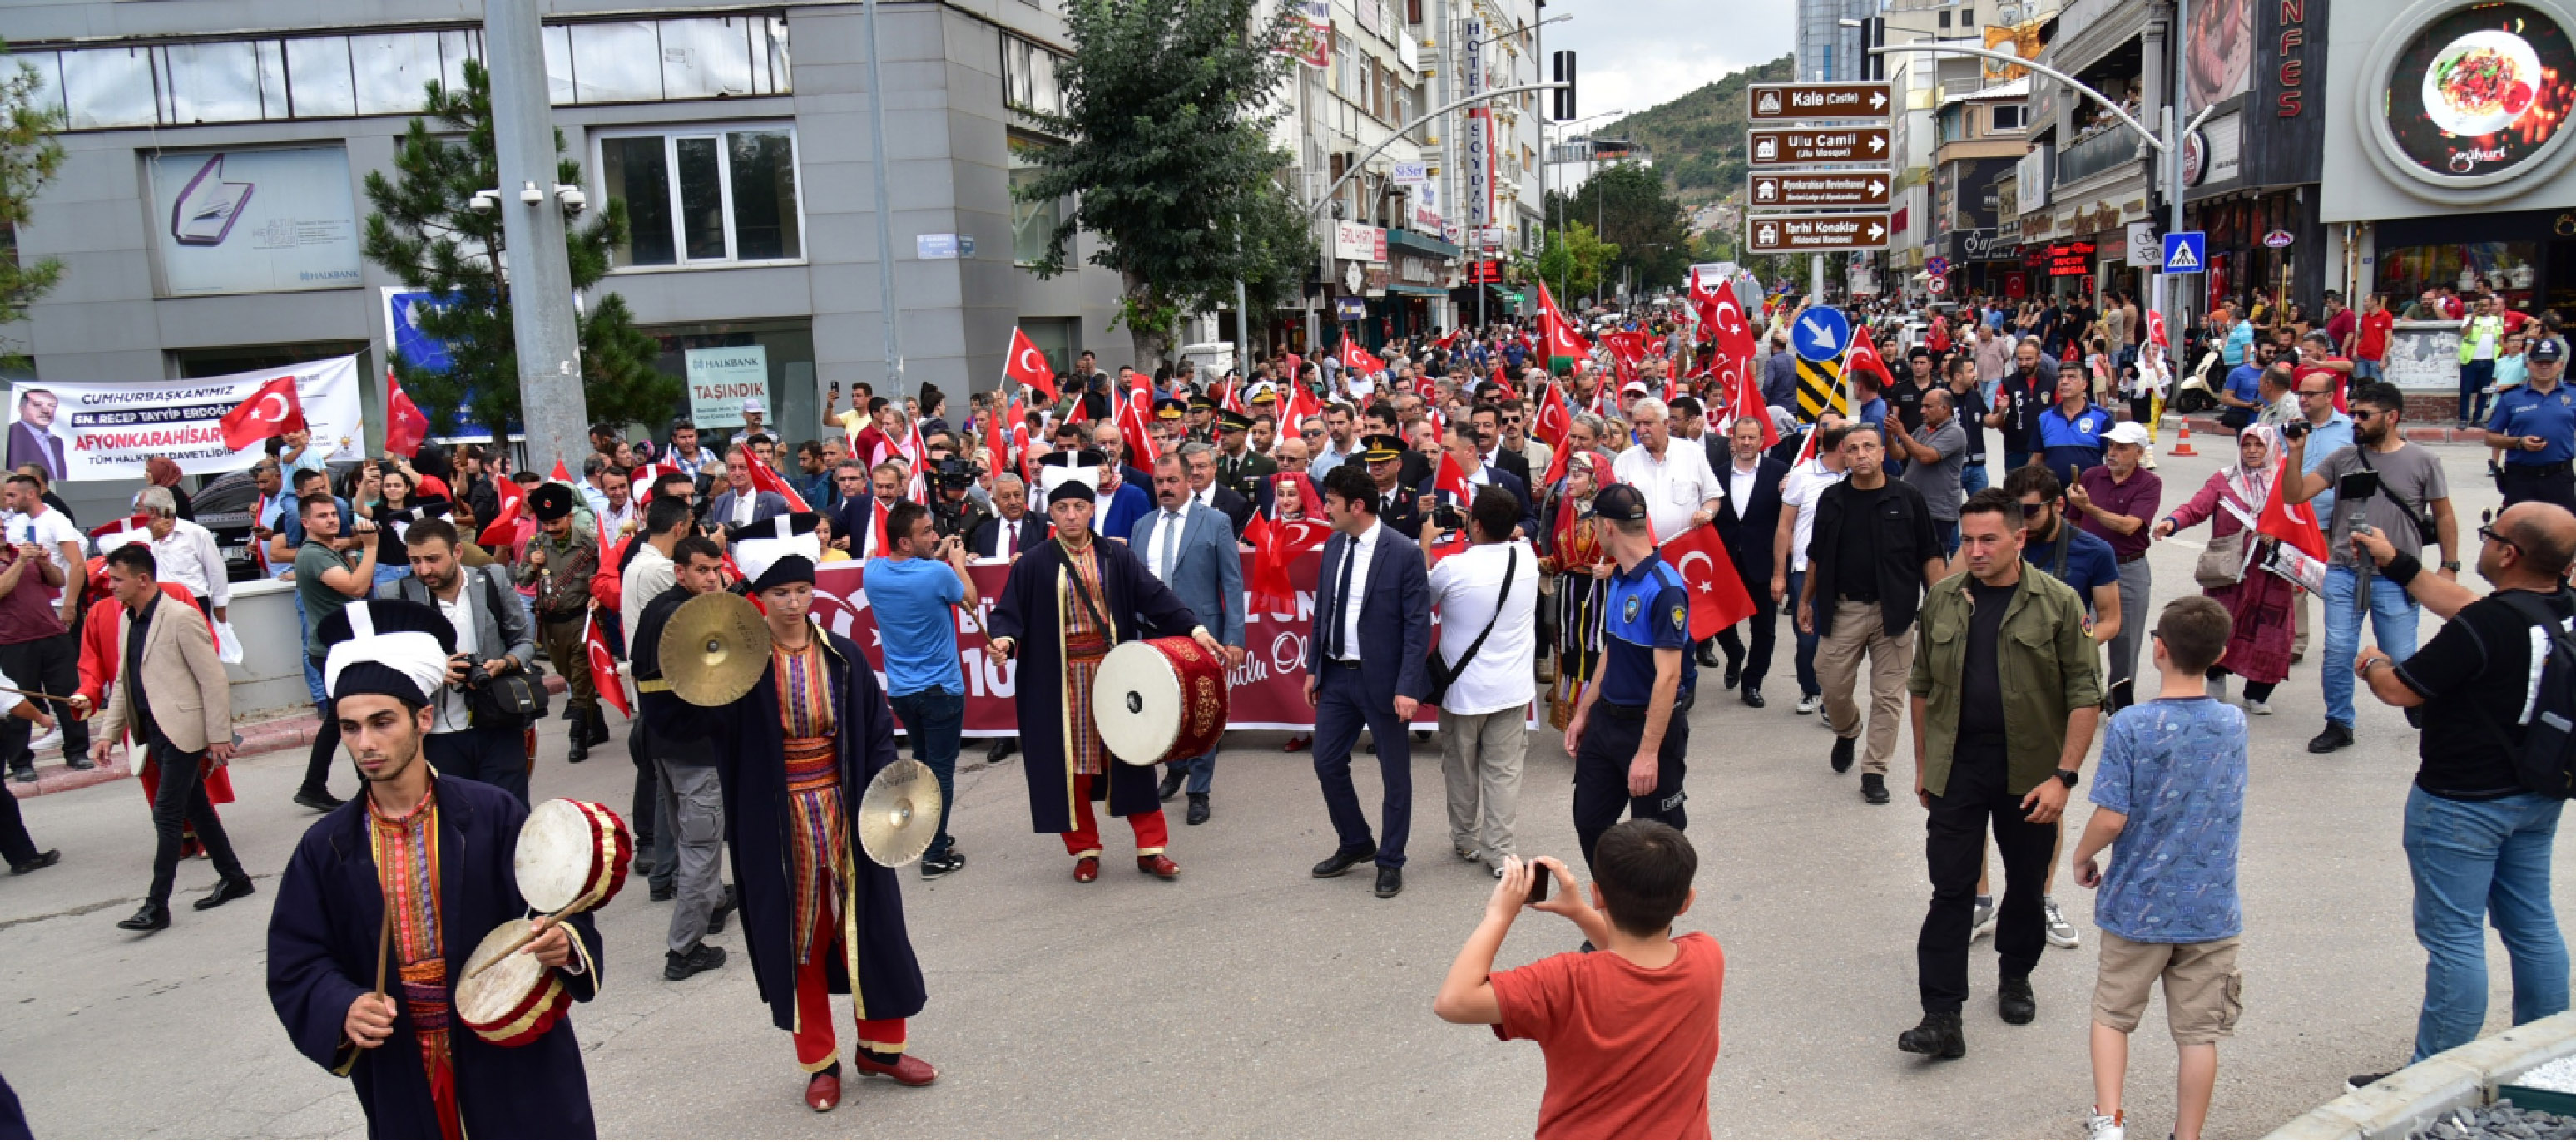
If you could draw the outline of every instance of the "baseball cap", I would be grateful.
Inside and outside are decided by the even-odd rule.
[[[2527,359],[2532,362],[2561,362],[2564,358],[2564,347],[2562,342],[2556,338],[2541,338],[2532,344],[2526,352]]]
[[[1600,490],[1595,496],[1589,514],[1594,518],[1618,521],[1635,521],[1648,519],[1648,506],[1642,493],[1632,486],[1621,484],[1614,484]]]
[[[2149,443],[2149,435],[2144,426],[2134,421],[2120,423],[2102,435],[2106,443],[2144,446]]]
[[[765,415],[765,407],[763,401],[756,398],[747,398],[742,402],[740,411],[747,413],[760,414]]]

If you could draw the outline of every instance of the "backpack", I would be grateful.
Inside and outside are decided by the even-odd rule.
[[[2533,630],[2549,631],[2547,657],[2540,670],[2536,687],[2517,724],[2522,731],[2522,741],[2514,761],[2518,778],[2528,791],[2556,798],[2576,797],[2576,722],[2570,719],[2576,716],[2576,632],[2543,601],[2519,591],[2493,594],[2530,623]]]

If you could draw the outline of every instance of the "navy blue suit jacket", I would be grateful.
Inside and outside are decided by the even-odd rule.
[[[1135,521],[1151,511],[1153,507],[1152,496],[1145,490],[1146,485],[1123,481],[1118,491],[1114,493],[1111,506],[1106,513],[1095,513],[1094,528],[1096,534],[1123,539],[1131,533]]]
[[[1429,690],[1425,660],[1431,645],[1431,598],[1422,553],[1416,541],[1382,525],[1368,570],[1367,583],[1354,583],[1352,593],[1359,602],[1359,649],[1363,682],[1372,702],[1389,704],[1398,695],[1419,699]],[[1337,622],[1335,591],[1342,563],[1354,541],[1337,531],[1325,544],[1320,567],[1317,604],[1306,657],[1309,676],[1320,676],[1328,633]]]

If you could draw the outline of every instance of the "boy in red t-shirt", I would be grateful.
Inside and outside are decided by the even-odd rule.
[[[2384,379],[2384,362],[2394,324],[2394,316],[2388,311],[2384,294],[2373,293],[2365,298],[2364,309],[2347,355],[2354,363],[2353,377],[2357,380],[2371,380]]]
[[[1692,904],[1697,855],[1683,833],[1659,822],[1631,819],[1603,833],[1594,852],[1591,905],[1580,899],[1565,864],[1549,856],[1528,864],[1508,857],[1483,921],[1462,948],[1434,1002],[1434,1013],[1451,1023],[1491,1025],[1497,1037],[1539,1042],[1548,1068],[1536,1134],[1537,1138],[1709,1138],[1708,1080],[1718,1048],[1724,957],[1717,943],[1703,932],[1672,937],[1671,922]],[[1569,918],[1588,938],[1587,952],[1559,954],[1502,974],[1491,971],[1494,957],[1523,905]],[[1556,891],[1544,902],[1528,903],[1532,885],[1538,875],[1550,876]]]

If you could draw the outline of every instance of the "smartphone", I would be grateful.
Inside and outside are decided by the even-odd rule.
[[[2337,482],[2336,493],[2339,501],[2352,501],[2376,495],[2381,489],[2380,475],[2371,471],[2345,473]]]
[[[1547,865],[1532,860],[1530,867],[1534,874],[1533,880],[1525,902],[1532,905],[1547,901],[1553,878],[1553,870]]]

